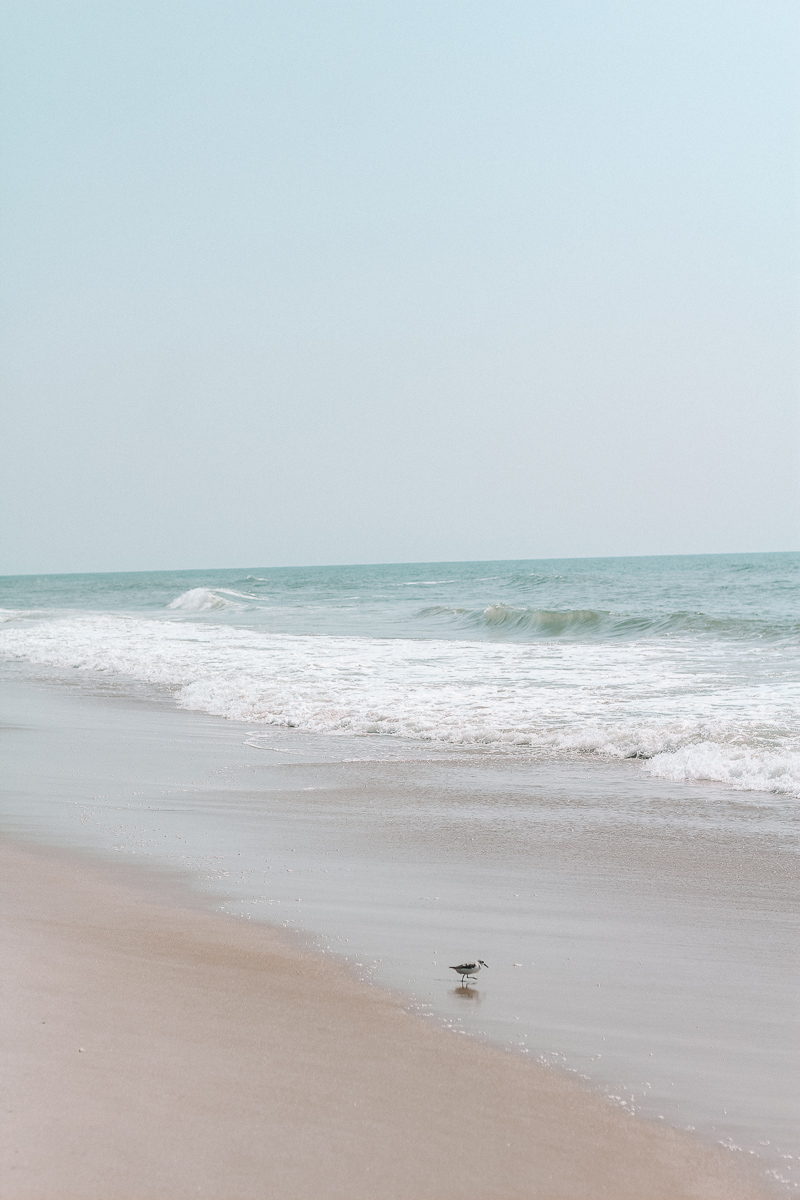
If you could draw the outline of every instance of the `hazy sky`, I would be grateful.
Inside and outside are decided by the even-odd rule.
[[[3,391],[0,573],[792,549],[799,548],[797,371],[797,0],[437,2],[217,0],[60,3],[5,0],[1,14]]]

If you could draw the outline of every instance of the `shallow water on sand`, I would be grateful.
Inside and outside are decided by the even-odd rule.
[[[406,995],[413,1006],[448,1024],[576,1071],[637,1113],[663,1119],[758,1156],[772,1179],[789,1188],[800,1183],[796,830],[796,798],[645,778],[635,763],[539,762],[385,737],[331,737],[242,724],[57,682],[7,679],[0,709],[7,787],[1,820],[8,833],[182,870],[229,911],[312,933],[319,948],[346,955],[359,973]],[[460,987],[448,965],[477,954],[490,964],[474,986]]]

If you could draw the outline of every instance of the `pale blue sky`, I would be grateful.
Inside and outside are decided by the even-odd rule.
[[[3,448],[1,573],[280,564],[798,549],[799,541],[797,403],[797,7],[794,1],[459,3],[209,2],[12,3],[2,8]]]

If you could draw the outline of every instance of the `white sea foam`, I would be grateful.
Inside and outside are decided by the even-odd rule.
[[[676,781],[716,781],[740,790],[769,792],[800,796],[800,750],[788,750],[780,752],[709,741],[702,741],[686,745],[670,753],[659,753],[646,764],[647,773],[656,777]]]
[[[717,647],[701,655],[696,646],[677,642],[578,642],[498,643],[274,634],[224,625],[99,613],[81,613],[5,622],[0,629],[0,655],[41,664],[114,674],[167,688],[180,706],[232,719],[327,733],[384,734],[486,748],[491,751],[521,749],[549,755],[647,759],[647,772],[664,779],[716,780],[735,788],[800,794],[800,732],[795,685],[771,670],[769,688],[763,686],[763,657],[756,677],[747,656],[721,658]],[[219,590],[194,589],[178,599],[210,607]]]

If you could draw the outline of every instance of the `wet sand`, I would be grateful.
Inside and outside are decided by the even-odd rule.
[[[0,1193],[7,1200],[180,1200],[184,1197],[368,1198],[511,1197],[734,1200],[765,1194],[745,1173],[741,1159],[667,1126],[635,1118],[554,1070],[443,1030],[409,1013],[392,996],[358,982],[339,964],[294,947],[269,926],[207,912],[177,884],[128,867],[123,871],[72,854],[0,843],[4,1125]]]

